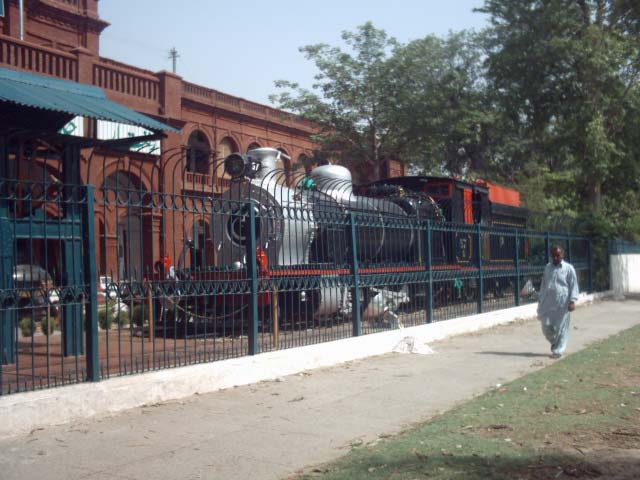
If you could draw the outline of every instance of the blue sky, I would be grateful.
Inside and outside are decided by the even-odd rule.
[[[471,11],[483,4],[483,0],[325,0],[318,2],[283,0],[264,1],[256,0],[233,1],[203,0],[108,0],[99,2],[100,16],[111,24],[101,36],[101,55],[153,71],[172,70],[168,52],[173,45],[179,52],[177,71],[185,80],[269,105],[268,96],[276,91],[273,81],[280,79],[294,81],[311,88],[316,67],[297,50],[301,46],[318,43],[341,45],[340,32],[353,29],[369,20],[403,43],[429,34],[446,35],[448,31],[483,28],[486,24],[486,16]]]

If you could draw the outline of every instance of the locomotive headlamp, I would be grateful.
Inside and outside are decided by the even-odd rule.
[[[225,172],[233,178],[238,178],[244,176],[252,176],[252,159],[247,155],[237,153],[233,153],[224,159],[224,166]]]

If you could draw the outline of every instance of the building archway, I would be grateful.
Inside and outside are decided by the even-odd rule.
[[[218,158],[223,159],[232,153],[239,151],[236,141],[232,137],[227,136],[222,139],[218,144]]]
[[[191,231],[188,236],[193,239],[192,263],[191,267],[197,269],[204,269],[215,264],[214,257],[214,246],[208,221],[204,220],[198,220],[193,223]]]
[[[101,258],[101,268],[108,272],[113,271],[115,276],[119,279],[130,279],[141,280],[151,268],[151,220],[149,215],[143,215],[142,200],[147,191],[141,183],[139,178],[130,172],[121,170],[108,175],[105,179],[102,187],[108,213],[100,233],[104,235],[99,244],[103,251],[104,259]]]
[[[256,142],[252,142],[247,148],[247,152],[254,149],[261,148],[261,146]]]
[[[199,130],[194,130],[190,135],[187,142],[186,159],[185,171],[193,173],[205,174],[209,174],[209,159],[211,148],[208,140],[205,134]]]

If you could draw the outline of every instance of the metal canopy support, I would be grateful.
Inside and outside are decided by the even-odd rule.
[[[65,356],[84,354],[83,337],[83,317],[82,292],[77,291],[77,287],[83,284],[82,243],[83,236],[82,219],[80,204],[82,200],[80,196],[80,149],[74,145],[70,145],[65,149],[63,159],[64,207],[65,222],[71,222],[74,227],[72,236],[63,241],[63,290],[66,294],[66,298],[62,298],[62,322],[63,350]]]
[[[97,282],[94,216],[94,187],[91,185],[86,185],[86,203],[83,214],[83,229],[85,233],[83,237],[84,282],[88,291],[88,296],[86,304],[86,337],[87,353],[86,357],[87,365],[87,380],[92,381],[99,381],[99,364],[98,327]]]
[[[8,177],[7,140],[6,136],[0,136],[0,143],[0,290],[8,294],[14,290],[13,277],[13,247],[14,243],[13,234],[9,217],[10,210],[8,200],[9,187],[6,181]],[[0,346],[1,352],[0,365],[15,363],[16,359],[16,311],[9,307],[10,300],[6,298],[0,298]]]

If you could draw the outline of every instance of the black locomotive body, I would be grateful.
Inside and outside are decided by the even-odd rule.
[[[363,196],[376,195],[379,190],[393,186],[404,189],[406,192],[421,193],[430,197],[439,207],[442,213],[442,220],[458,226],[447,229],[436,229],[433,235],[433,265],[447,266],[478,265],[478,229],[472,226],[480,227],[480,247],[483,262],[493,265],[510,263],[514,262],[515,242],[514,230],[526,228],[529,211],[521,206],[518,192],[481,180],[471,183],[448,177],[420,176],[408,176],[385,179],[358,187],[355,190]],[[526,252],[526,241],[519,245],[519,256],[524,259]],[[495,234],[482,235],[482,227],[490,227]]]

